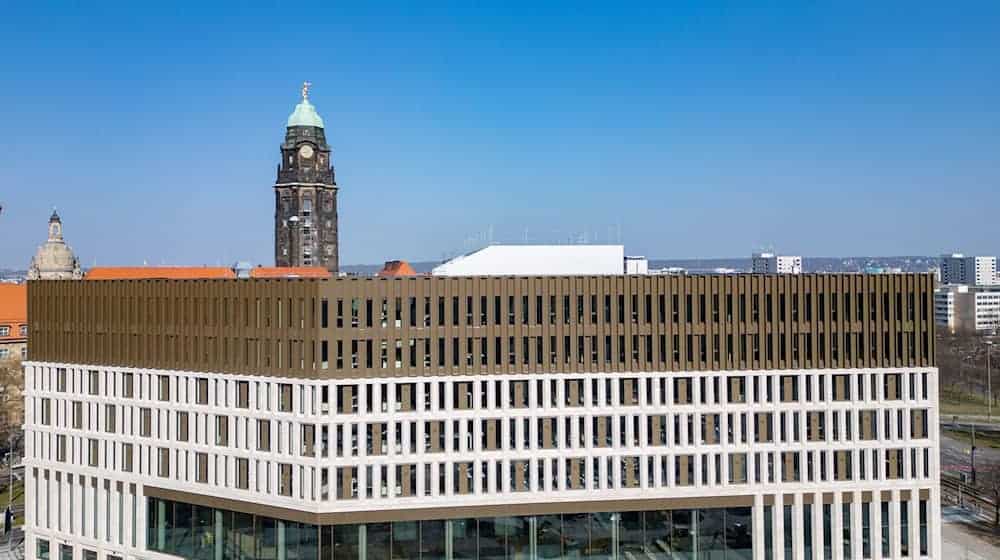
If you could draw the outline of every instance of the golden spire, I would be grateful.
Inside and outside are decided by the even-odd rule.
[[[309,88],[313,85],[308,81],[304,81],[301,90],[302,101],[308,101]]]

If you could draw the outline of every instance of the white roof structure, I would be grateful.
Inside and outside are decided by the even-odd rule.
[[[624,275],[625,258],[624,245],[492,245],[468,254],[454,258],[434,268],[432,274],[436,276],[531,276]]]

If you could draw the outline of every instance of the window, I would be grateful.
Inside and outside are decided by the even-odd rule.
[[[208,457],[206,453],[196,453],[196,482],[201,483],[208,483]]]
[[[99,395],[99,376],[98,371],[94,370],[88,371],[88,393],[91,395]]]
[[[236,406],[239,408],[249,408],[249,382],[245,381],[239,381],[237,384],[237,402]]]
[[[133,448],[132,444],[128,443],[124,443],[122,446],[122,464],[121,462],[123,472],[133,472]]]
[[[264,420],[262,419],[257,421],[257,447],[258,451],[268,452],[271,450],[270,439],[270,424],[269,420]]]
[[[114,433],[116,430],[116,409],[115,405],[111,404],[105,404],[105,431],[109,433]]]
[[[151,437],[151,432],[152,420],[151,409],[147,408],[142,408],[140,411],[140,435],[143,437]]]
[[[221,414],[215,417],[215,445],[224,447],[229,445],[229,417]]]
[[[283,496],[292,496],[292,464],[279,464],[279,494]]]
[[[10,335],[10,327],[6,325],[2,326],[0,326],[0,337],[6,337]]]
[[[197,390],[196,397],[196,403],[200,405],[208,405],[208,379],[202,378],[196,379],[196,386]]]
[[[36,538],[36,560],[49,560],[50,556],[49,548],[50,546],[49,541],[44,539]]]
[[[248,479],[248,472],[249,470],[248,459],[244,458],[236,458],[236,487],[239,489],[246,490],[249,488]]]
[[[99,441],[95,439],[88,439],[88,466],[95,467],[99,466]]]
[[[157,473],[159,477],[165,478],[169,477],[169,449],[165,448],[158,448],[158,452]]]
[[[128,398],[132,398],[134,393],[133,388],[133,373],[124,373],[122,387],[123,385],[123,397]]]
[[[292,412],[292,388],[291,384],[279,384],[279,412]]]

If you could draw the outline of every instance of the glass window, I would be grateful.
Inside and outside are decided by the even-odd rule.
[[[239,560],[354,560],[363,557],[373,560],[394,560],[399,559],[444,560],[447,550],[455,560],[503,560],[529,557],[594,559],[599,558],[691,558],[696,549],[702,559],[751,560],[751,508],[560,514],[497,518],[469,518],[444,521],[406,521],[350,525],[318,526],[152,498],[148,499],[148,545],[151,550],[197,560],[209,560],[222,551],[225,556]],[[38,539],[37,550],[39,559],[48,560],[48,541]],[[68,547],[69,558],[61,547],[59,560],[71,560],[72,548]],[[769,533],[772,526],[766,521],[765,531]],[[93,560],[84,550],[84,560]],[[774,509],[766,508],[765,519]]]

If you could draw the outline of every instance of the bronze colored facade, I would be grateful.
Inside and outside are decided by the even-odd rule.
[[[313,378],[372,378],[417,375],[456,375],[506,373],[548,373],[903,367],[934,367],[933,275],[927,274],[863,275],[847,274],[749,275],[463,278],[364,278],[321,280],[162,280],[78,282],[64,281],[36,282],[29,286],[29,313],[32,318],[29,357],[34,362],[56,362]]]

